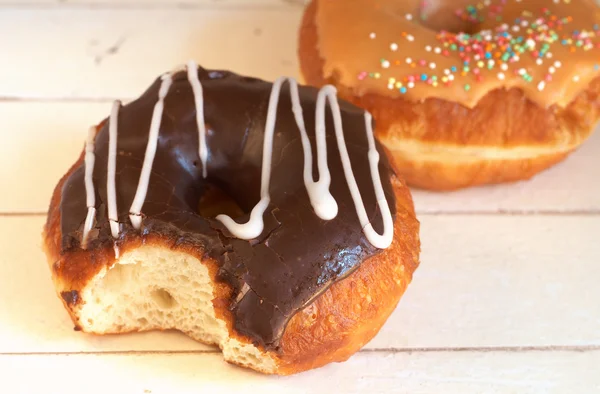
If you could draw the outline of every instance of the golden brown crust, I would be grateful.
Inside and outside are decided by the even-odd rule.
[[[514,88],[507,90],[499,89],[488,92],[473,109],[460,104],[430,97],[422,102],[411,102],[401,98],[391,98],[376,94],[357,95],[351,88],[341,85],[334,79],[323,79],[323,63],[318,50],[318,38],[315,17],[317,0],[313,0],[306,9],[299,34],[299,55],[302,74],[308,84],[319,86],[329,83],[336,86],[341,97],[371,112],[377,123],[376,133],[391,155],[399,173],[410,185],[435,190],[448,190],[477,185],[515,181],[529,178],[563,159],[587,139],[600,118],[600,77],[596,79],[565,108],[554,106],[544,108],[527,99],[520,89]],[[441,151],[446,145],[450,148],[475,147],[500,151],[500,156],[466,161],[452,161],[419,157],[419,151],[407,156],[402,147],[403,141],[417,141],[425,146],[432,146]],[[524,158],[514,158],[510,150],[523,147],[531,148],[532,156]]]
[[[344,361],[361,348],[375,336],[396,306],[411,280],[413,274],[419,263],[420,243],[419,234],[419,223],[415,216],[412,198],[408,188],[395,177],[393,182],[396,198],[397,216],[394,228],[394,240],[391,246],[380,254],[362,262],[358,269],[346,278],[334,284],[315,300],[313,304],[296,314],[288,323],[281,342],[283,353],[281,359],[280,372],[284,374],[295,373],[322,366],[328,363]]]
[[[406,160],[400,155],[393,155],[393,161],[396,167],[403,169],[402,173],[408,185],[420,188],[439,191],[449,191],[464,187],[487,184],[514,182],[531,178],[540,172],[558,163],[567,157],[568,152],[541,156],[534,159],[504,160],[482,160],[475,163],[443,163],[435,161],[420,162],[413,160]]]
[[[413,273],[419,264],[420,243],[419,236],[419,223],[415,215],[413,201],[409,190],[398,178],[393,178],[392,183],[396,197],[397,214],[393,245],[381,253],[363,262],[352,274],[331,286],[310,305],[292,318],[285,329],[279,353],[268,353],[277,360],[278,374],[287,375],[322,366],[328,363],[344,361],[374,337],[394,309],[412,278]],[[81,328],[77,314],[80,304],[79,292],[102,270],[111,267],[115,261],[114,251],[110,248],[91,252],[81,250],[61,254],[60,209],[62,187],[66,179],[83,159],[83,154],[80,159],[60,181],[54,191],[43,236],[43,241],[56,290],[77,329]],[[245,343],[250,342],[233,331],[233,317],[228,308],[232,295],[231,287],[216,280],[218,265],[212,260],[203,258],[203,251],[181,245],[175,246],[173,240],[150,234],[144,240],[145,245],[154,245],[188,253],[199,259],[208,267],[215,290],[213,302],[217,316],[225,321],[231,336]],[[119,248],[122,253],[140,246],[141,238],[131,238],[124,241]],[[114,333],[126,332],[117,328]]]

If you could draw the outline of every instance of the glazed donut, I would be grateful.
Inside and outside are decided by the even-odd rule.
[[[373,136],[371,114],[337,98],[335,88],[329,86],[319,89],[298,85],[294,79],[282,78],[272,83],[220,70],[207,70],[192,64],[159,77],[138,99],[126,105],[115,102],[109,117],[91,130],[82,155],[56,186],[44,231],[44,243],[56,291],[78,330],[100,334],[175,328],[199,341],[220,346],[227,361],[270,374],[291,374],[345,360],[373,338],[395,307],[417,268],[420,248],[419,229],[410,192],[392,170],[385,153]]]
[[[593,0],[487,0],[478,2],[430,0],[385,0],[374,2],[367,0],[313,0],[306,9],[299,34],[299,57],[305,82],[315,86],[331,84],[338,88],[339,96],[371,112],[377,123],[376,135],[387,151],[400,176],[411,186],[433,190],[451,190],[477,185],[510,182],[528,179],[562,160],[579,147],[591,134],[600,117],[600,13]]]

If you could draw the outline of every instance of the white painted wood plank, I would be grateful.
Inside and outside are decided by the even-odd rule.
[[[270,394],[289,393],[293,394],[308,393],[518,393],[591,393],[600,391],[600,376],[596,367],[600,362],[600,351],[579,352],[475,353],[471,352],[419,353],[361,353],[342,364],[331,364],[320,369],[288,377],[265,376],[226,364],[215,354],[187,355],[122,355],[0,356],[0,368],[4,375],[0,387],[13,387],[9,392],[17,394],[44,393],[77,394],[82,393],[179,393],[229,393],[236,392]]]
[[[298,72],[296,51],[297,29],[302,13],[300,6],[282,9],[150,9],[144,10],[76,9],[4,10],[0,13],[0,42],[0,53],[10,54],[10,61],[0,61],[0,97],[72,97],[132,98],[142,93],[158,75],[192,59],[205,67],[232,69],[240,73],[270,79],[285,75],[296,76]]]
[[[369,345],[375,348],[536,346],[569,345],[600,345],[600,290],[597,285],[600,274],[600,217],[570,216],[463,216],[459,215],[441,216],[422,215],[422,245],[421,264],[404,298],[395,312],[379,334]]]
[[[62,176],[76,161],[84,146],[86,133],[90,126],[100,122],[110,110],[110,103],[85,103],[81,104],[63,103],[12,102],[0,102],[0,136],[3,142],[0,146],[0,183],[3,189],[11,192],[0,193],[0,212],[46,212],[55,186]]]
[[[0,102],[0,137],[3,142],[0,146],[0,185],[11,193],[0,193],[0,212],[45,212],[52,192],[57,182],[74,162],[81,152],[88,127],[106,117],[110,110],[110,102]],[[504,211],[519,212],[600,212],[600,184],[597,170],[600,164],[600,127],[585,145],[564,162],[528,181],[516,184],[468,189],[453,193],[430,193],[413,190],[417,212],[500,212]]]
[[[367,345],[367,349],[469,348],[473,347],[568,346],[600,345],[600,287],[596,285],[600,274],[600,247],[596,237],[600,232],[600,217],[442,216],[425,216],[421,217],[423,247],[422,262],[410,287],[396,310],[377,337]],[[139,334],[101,338],[75,332],[52,288],[44,257],[38,247],[44,217],[0,217],[0,299],[6,300],[0,304],[0,353],[15,352],[64,352],[132,350],[176,350],[205,348],[179,335]]]

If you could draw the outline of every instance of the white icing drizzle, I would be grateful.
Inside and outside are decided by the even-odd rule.
[[[393,240],[393,221],[389,206],[386,200],[380,177],[378,166],[380,157],[375,145],[374,136],[372,128],[372,117],[370,113],[365,112],[365,124],[369,148],[368,157],[377,203],[381,212],[383,223],[383,234],[378,234],[373,228],[368,218],[356,180],[353,174],[348,154],[344,140],[343,131],[337,127],[337,121],[335,130],[347,183],[349,187],[361,225],[368,241],[374,246],[381,249],[385,249],[390,246]],[[331,87],[332,91],[331,95],[335,95],[335,88]],[[339,108],[338,113],[337,117],[339,117]]]
[[[269,191],[274,134],[281,86],[287,81],[290,86],[290,94],[295,121],[300,131],[304,157],[303,179],[312,206],[317,216],[324,220],[331,220],[338,215],[338,205],[329,190],[331,178],[327,162],[327,154],[325,116],[326,107],[328,102],[333,116],[336,140],[342,162],[345,178],[351,194],[362,229],[368,241],[377,248],[385,249],[391,245],[393,238],[393,221],[390,209],[385,196],[378,167],[379,159],[374,137],[371,114],[365,111],[365,125],[368,142],[368,157],[377,203],[381,211],[383,222],[383,234],[378,234],[371,225],[353,172],[344,137],[341,113],[335,87],[328,85],[323,87],[317,94],[315,132],[318,172],[319,180],[315,182],[313,178],[312,157],[312,147],[306,131],[297,83],[293,78],[282,77],[273,82],[266,120],[262,163],[260,200],[251,211],[249,220],[245,223],[239,224],[226,214],[216,216],[235,237],[246,240],[258,237],[264,229],[263,215],[270,203]],[[142,221],[141,212],[148,190],[150,176],[157,146],[165,99],[172,84],[172,74],[165,74],[162,79],[157,102],[154,107],[145,155],[136,193],[129,211],[133,228],[140,229]],[[119,235],[116,193],[117,128],[120,102],[115,100],[111,113],[109,124],[109,137],[107,191],[108,214],[112,236],[116,239]],[[203,168],[203,177],[207,177],[207,149],[202,86],[198,77],[196,64],[191,60],[187,66],[188,80],[193,89],[199,137],[199,154]],[[87,141],[85,161],[86,165],[85,180],[88,213],[84,230],[83,242],[84,246],[95,217],[95,199],[92,179],[94,160],[94,130],[90,130]],[[119,251],[115,249],[117,256]]]
[[[266,121],[263,145],[263,158],[261,178],[261,199],[251,212],[249,221],[242,224],[236,222],[230,217],[226,215],[219,215],[215,218],[222,222],[233,235],[242,239],[250,239],[258,237],[262,233],[264,226],[263,215],[270,202],[269,190],[274,130],[281,87],[287,80],[290,84],[290,92],[292,103],[292,109],[301,134],[301,139],[305,158],[303,175],[305,184],[311,203],[317,215],[324,220],[330,220],[336,216],[338,209],[337,204],[329,192],[330,174],[327,165],[325,134],[324,127],[317,129],[317,155],[319,174],[319,182],[314,182],[312,178],[312,148],[306,132],[296,80],[282,76],[274,82],[272,87]]]
[[[95,194],[93,180],[92,178],[95,161],[95,157],[94,153],[95,147],[94,141],[96,132],[96,127],[91,127],[88,132],[85,148],[85,156],[84,160],[85,164],[85,173],[84,180],[86,195],[86,205],[88,210],[84,226],[81,244],[83,249],[87,249],[87,243],[89,234],[94,224],[96,211],[95,206]]]
[[[172,77],[170,73],[163,75],[158,97],[158,100],[154,107],[150,128],[148,141],[145,153],[144,160],[136,193],[129,211],[131,223],[135,229],[140,229],[142,221],[141,214],[141,210],[145,200],[148,188],[151,171],[157,147],[160,128],[164,106],[164,100],[167,95],[172,83]]]
[[[118,238],[119,234],[119,229],[116,194],[116,171],[117,149],[118,123],[119,110],[121,105],[121,101],[115,101],[113,105],[109,122],[109,137],[108,158],[107,181],[107,197],[108,215],[111,231],[113,238]]]
[[[261,178],[261,199],[251,212],[248,222],[240,224],[227,215],[220,215],[215,218],[222,222],[233,235],[242,239],[252,239],[260,235],[264,227],[263,215],[270,202],[269,189],[274,132],[280,91],[283,83],[289,81],[293,112],[300,131],[304,154],[304,182],[316,214],[323,220],[330,220],[336,217],[338,212],[337,204],[329,190],[331,178],[327,164],[327,157],[325,127],[325,108],[328,100],[333,115],[336,138],[342,161],[345,177],[353,199],[358,217],[366,237],[375,247],[385,249],[391,244],[393,237],[393,219],[383,191],[378,167],[379,157],[375,144],[371,122],[373,117],[365,111],[365,122],[369,147],[368,156],[372,178],[378,204],[382,214],[384,230],[382,235],[376,233],[369,221],[352,169],[343,134],[342,119],[337,97],[337,91],[333,86],[327,85],[320,90],[317,99],[316,118],[317,161],[319,173],[319,182],[312,180],[312,149],[305,128],[297,85],[294,79],[282,77],[275,81],[272,88],[267,115],[263,148],[263,158]]]
[[[203,91],[201,84],[198,77],[198,67],[194,61],[190,61],[187,66],[188,80],[192,88],[194,96],[196,112],[196,119],[199,135],[199,155],[202,165],[202,174],[205,179],[207,176],[207,157],[208,155],[206,139],[206,132],[204,120]]]
[[[88,208],[95,207],[95,196],[93,180],[93,173],[95,161],[95,141],[96,127],[91,127],[88,132],[85,151],[86,151],[85,158],[85,178],[86,200],[86,205]]]
[[[95,207],[88,207],[88,209],[84,226],[84,232],[83,232],[81,244],[83,249],[86,249],[90,232],[94,224],[95,219],[96,211]]]
[[[303,175],[305,186],[307,190],[311,204],[317,215],[324,220],[330,220],[336,217],[338,212],[338,208],[337,203],[329,191],[331,179],[327,161],[326,131],[324,125],[317,125],[315,129],[317,150],[317,164],[319,179],[316,183],[313,179],[312,158],[312,148],[306,131],[302,114],[302,109],[296,81],[292,79],[288,79],[290,83],[290,91],[292,102],[292,108],[297,124],[300,129],[304,155],[304,168]]]

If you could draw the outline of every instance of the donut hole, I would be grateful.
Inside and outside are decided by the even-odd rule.
[[[212,184],[208,184],[206,189],[199,201],[198,206],[198,213],[204,217],[214,218],[218,215],[223,214],[233,217],[237,217],[242,216],[245,212],[237,203],[233,198],[216,185]]]
[[[472,0],[449,1],[445,0],[425,0],[418,3],[419,7],[417,13],[420,17],[419,20],[421,25],[431,30],[438,32],[444,31],[456,34],[461,33],[474,34],[482,30],[481,23],[466,19],[461,17],[457,12],[465,9],[465,7],[473,3]]]

